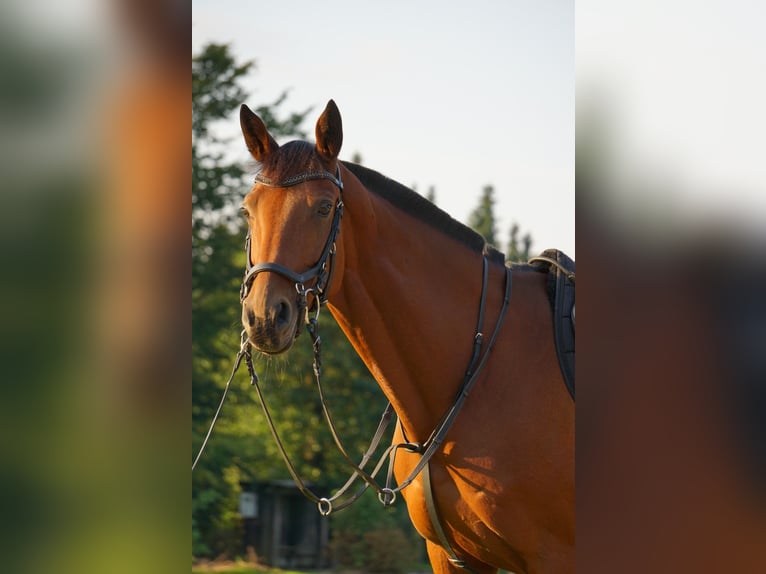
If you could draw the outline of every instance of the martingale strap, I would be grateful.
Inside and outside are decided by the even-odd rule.
[[[484,262],[483,285],[478,324],[473,356],[465,375],[464,381],[451,408],[447,411],[438,425],[421,449],[422,457],[407,479],[400,484],[396,490],[405,488],[421,473],[423,484],[423,491],[428,515],[441,546],[448,555],[448,561],[454,565],[471,573],[475,572],[465,561],[458,557],[448,539],[440,518],[431,483],[429,461],[443,441],[485,364],[503,324],[510,300],[512,288],[512,273],[510,268],[506,267],[506,280],[503,304],[493,332],[486,349],[479,361],[479,354],[483,339],[483,320],[487,281],[487,260],[485,256]]]
[[[423,469],[441,445],[448,432],[455,420],[485,365],[496,340],[501,330],[510,300],[512,288],[512,275],[510,267],[505,267],[506,277],[504,299],[493,333],[481,358],[476,348],[480,350],[483,340],[483,334],[480,326],[475,337],[474,354],[465,375],[464,380],[451,406],[445,413],[440,421],[425,443],[421,445],[420,451],[422,454],[421,459],[407,478],[394,491],[399,491],[409,486]],[[482,300],[486,295],[487,274],[486,270],[487,260],[485,256],[484,286],[482,292]],[[483,302],[479,305],[483,310]]]

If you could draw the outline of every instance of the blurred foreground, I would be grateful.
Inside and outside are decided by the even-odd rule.
[[[766,87],[753,74],[763,53],[763,37],[752,24],[764,15],[764,8],[741,2],[652,2],[629,6],[587,1],[577,4],[577,228],[579,276],[577,374],[577,539],[578,571],[587,573],[766,572],[766,227],[765,110]]]
[[[0,72],[0,163],[4,179],[0,196],[0,251],[4,265],[0,299],[3,303],[2,360],[0,507],[3,572],[119,572],[166,573],[189,566],[189,506],[188,439],[190,346],[189,291],[189,139],[188,8],[174,2],[79,2],[5,2],[0,9]]]
[[[2,282],[2,344],[0,508],[3,572],[164,573],[186,568],[190,555],[190,262],[188,11],[175,2],[76,3],[4,3],[0,9],[0,143],[3,183],[0,195],[0,255],[5,265]],[[643,3],[640,8],[586,1],[578,4],[577,210],[579,289],[577,490],[579,572],[766,572],[766,257],[763,161],[764,87],[754,81],[764,7],[747,5],[760,14],[744,14],[741,4]]]

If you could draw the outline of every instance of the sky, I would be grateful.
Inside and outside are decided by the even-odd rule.
[[[618,220],[618,228],[635,227],[641,235],[658,237],[664,243],[682,233],[710,230],[722,226],[756,239],[762,246],[766,240],[766,122],[763,23],[766,19],[766,3],[746,0],[672,0],[645,0],[631,3],[602,0],[584,0],[577,3],[577,105],[584,118],[598,108],[598,130],[607,133],[608,149],[598,159],[611,170],[608,204],[610,217]],[[578,122],[580,136],[587,132],[587,122]]]
[[[237,61],[254,60],[257,68],[244,82],[251,108],[274,101],[286,88],[290,94],[282,109],[287,112],[313,108],[305,127],[312,140],[315,121],[329,99],[335,99],[343,118],[344,136],[341,160],[360,153],[363,164],[425,194],[431,185],[435,188],[437,205],[464,223],[478,203],[484,185],[495,187],[498,248],[506,249],[511,223],[519,223],[521,236],[530,232],[534,254],[552,246],[575,256],[574,137],[575,113],[574,1],[557,0],[526,2],[491,0],[455,3],[431,0],[372,2],[298,0],[266,3],[241,0],[193,0],[192,47],[195,54],[208,42],[229,43]],[[236,156],[247,160],[236,113],[221,129],[222,134],[231,137]]]

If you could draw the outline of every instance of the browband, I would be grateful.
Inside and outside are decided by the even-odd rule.
[[[314,170],[295,175],[280,181],[276,181],[259,173],[255,177],[255,182],[270,187],[291,187],[311,180],[324,179],[331,180],[342,192],[343,188],[343,184],[340,177],[340,168],[337,166],[335,175],[325,170]]]

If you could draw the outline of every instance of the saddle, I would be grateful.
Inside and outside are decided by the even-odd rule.
[[[575,262],[562,252],[555,249],[547,249],[540,255],[529,260],[529,264],[538,267],[543,271],[547,272],[547,289],[552,311],[554,334],[559,363],[566,386],[573,400],[575,399]]]

